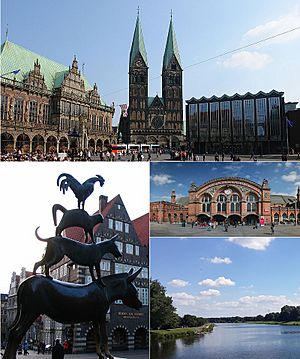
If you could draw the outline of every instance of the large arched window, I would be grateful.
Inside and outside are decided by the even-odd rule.
[[[220,212],[226,212],[226,197],[223,195],[219,195],[217,201],[217,211]]]
[[[205,212],[210,212],[210,203],[211,199],[209,195],[205,194],[202,198],[202,211]]]
[[[240,199],[238,194],[233,194],[230,199],[230,206],[231,212],[240,212]]]
[[[256,212],[257,210],[257,197],[253,194],[249,194],[247,197],[247,212]]]

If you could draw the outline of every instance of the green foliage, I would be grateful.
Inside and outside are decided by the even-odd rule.
[[[176,308],[171,304],[173,303],[172,298],[166,295],[166,291],[164,287],[156,280],[151,281],[150,288],[150,299],[151,303],[150,308],[150,325],[152,329],[166,329],[175,328],[179,326],[180,322],[180,318],[176,312]]]

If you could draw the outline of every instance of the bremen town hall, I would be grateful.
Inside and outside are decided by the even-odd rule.
[[[119,130],[119,141],[127,143],[139,143],[157,144],[167,147],[176,147],[183,142],[183,106],[182,83],[182,67],[174,29],[172,17],[170,21],[168,35],[163,59],[162,72],[162,97],[157,96],[151,98],[148,94],[148,66],[147,55],[142,31],[139,16],[137,18],[130,54],[129,63],[129,104],[127,116],[121,115]]]
[[[74,58],[71,66],[62,65],[6,40],[1,47],[1,144],[1,153],[7,153],[16,150],[26,153],[34,151],[47,152],[65,152],[71,149],[80,149],[101,150],[115,141],[112,129],[112,119],[114,112],[114,108],[106,105],[101,98],[96,83],[92,87],[79,70],[76,56]]]

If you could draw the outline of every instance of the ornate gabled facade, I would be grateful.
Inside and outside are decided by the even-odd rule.
[[[5,153],[20,150],[24,153],[35,151],[46,152],[63,152],[73,148],[77,150],[81,149],[100,150],[117,141],[112,129],[112,119],[114,112],[114,108],[105,104],[101,98],[96,85],[91,87],[79,70],[77,58],[74,57],[72,65],[68,67],[57,63],[6,40],[1,47],[1,152]]]
[[[182,82],[182,68],[172,17],[170,22],[168,35],[163,59],[162,74],[162,96],[149,97],[148,92],[148,69],[149,71],[147,56],[139,17],[138,15],[137,19],[130,53],[129,64],[129,98],[128,117],[121,116],[119,128],[119,138],[126,143],[138,143],[159,144],[166,147],[177,147],[184,142],[183,131],[183,105]]]
[[[189,223],[195,222],[204,223],[210,222],[223,223],[227,221],[231,223],[255,224],[262,220],[264,224],[278,223],[295,223],[296,219],[300,224],[300,187],[298,188],[297,197],[282,195],[272,195],[267,179],[261,184],[243,178],[235,177],[225,177],[211,180],[197,187],[194,183],[190,186],[188,197],[183,197],[177,202],[174,190],[171,195],[171,201],[166,201],[152,202],[150,206],[150,215],[151,221],[160,222],[179,223],[185,220]]]

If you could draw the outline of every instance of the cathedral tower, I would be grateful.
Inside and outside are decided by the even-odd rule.
[[[171,15],[167,40],[163,59],[162,76],[162,95],[167,113],[166,124],[167,128],[180,131],[184,129],[182,128],[183,120],[183,105],[182,82],[182,66],[174,29],[172,16]]]
[[[130,134],[137,136],[146,128],[146,119],[148,95],[148,66],[147,57],[142,30],[138,14],[130,53],[129,66],[129,110],[128,112],[130,124]]]

